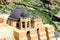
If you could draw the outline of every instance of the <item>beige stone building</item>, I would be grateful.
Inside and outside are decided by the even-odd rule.
[[[14,34],[15,40],[55,40],[54,29],[55,28],[51,25],[45,24],[42,23],[42,19],[38,17],[37,18],[35,17],[30,17],[32,16],[25,11],[27,10],[24,10],[24,8],[20,6],[19,6],[14,10],[13,10],[8,18],[7,23],[9,25],[13,28],[14,32]]]
[[[15,40],[14,35],[13,28],[8,25],[4,23],[0,20],[0,40]]]

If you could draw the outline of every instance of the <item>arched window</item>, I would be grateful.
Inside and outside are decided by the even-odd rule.
[[[22,27],[25,28],[25,22],[22,22]]]
[[[39,27],[37,30],[37,33],[39,33]]]
[[[20,28],[19,22],[17,22],[16,26],[19,30]]]
[[[31,28],[34,28],[34,21],[31,20]]]
[[[27,29],[29,26],[29,20],[27,23]]]

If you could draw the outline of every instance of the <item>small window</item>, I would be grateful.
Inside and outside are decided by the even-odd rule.
[[[34,21],[31,21],[31,28],[34,28]]]
[[[38,27],[37,32],[39,35],[39,29]]]
[[[29,20],[27,23],[27,29],[29,26]]]
[[[25,22],[22,22],[22,27],[25,28]]]
[[[20,28],[19,22],[17,22],[16,26],[19,30]]]

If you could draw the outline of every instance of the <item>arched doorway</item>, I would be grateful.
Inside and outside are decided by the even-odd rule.
[[[30,31],[27,31],[27,40],[31,40]]]
[[[37,30],[38,40],[40,40],[39,28]]]

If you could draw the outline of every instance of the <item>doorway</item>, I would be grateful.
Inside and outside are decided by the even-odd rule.
[[[27,31],[27,40],[31,40],[30,31]]]
[[[42,40],[40,38],[39,29],[39,27],[37,30],[38,40]]]

